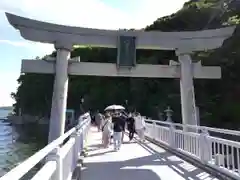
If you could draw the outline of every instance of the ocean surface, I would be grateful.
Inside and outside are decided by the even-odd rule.
[[[7,117],[6,116],[11,112],[7,110],[1,110],[0,108],[0,177],[2,176],[11,169],[19,163],[21,162],[33,154],[41,148],[38,141],[34,137],[27,135],[24,131],[26,130],[21,130],[21,126],[20,128],[13,127],[7,120],[3,120]]]

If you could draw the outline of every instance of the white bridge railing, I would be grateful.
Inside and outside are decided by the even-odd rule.
[[[184,125],[176,123],[171,123],[160,121],[146,119],[146,136],[173,149],[182,153],[215,169],[227,175],[240,180],[240,142],[238,142],[240,139],[240,132],[238,131],[198,126]]]
[[[75,127],[71,129],[63,135],[49,144],[39,151],[37,152],[19,165],[14,168],[9,172],[0,178],[0,180],[18,180],[25,176],[33,167],[42,161],[43,165],[39,171],[33,176],[31,180],[71,180],[74,171],[77,166],[78,161],[80,154],[83,150],[85,140],[90,126],[91,119],[89,112],[79,117],[79,124]]]

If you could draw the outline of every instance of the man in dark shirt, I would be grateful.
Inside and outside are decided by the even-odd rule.
[[[129,132],[129,141],[131,141],[133,139],[135,130],[134,119],[132,115],[130,113],[129,115],[126,121],[127,121],[127,128]]]
[[[122,132],[122,137],[121,138],[123,144],[123,142],[125,131],[125,127],[127,119],[127,115],[123,112],[121,112],[120,115],[121,120],[122,124],[122,129],[123,127]]]
[[[121,118],[119,113],[118,113],[114,115],[113,115],[112,119],[113,127],[113,133],[114,131],[113,135],[114,145],[114,150],[116,151],[120,149],[122,142],[122,132],[124,128],[123,127],[123,122],[122,118]]]

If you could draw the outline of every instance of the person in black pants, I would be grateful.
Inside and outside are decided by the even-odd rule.
[[[129,141],[131,141],[133,139],[135,130],[134,121],[134,119],[130,113],[127,119],[127,126],[129,133]]]
[[[113,133],[114,146],[114,150],[117,151],[121,148],[122,140],[123,124],[122,117],[121,119],[120,113],[115,113],[117,114],[113,115],[112,119],[113,127],[114,135]]]
[[[120,113],[120,117],[122,124],[121,122],[122,126],[122,138],[121,136],[122,140],[122,144],[124,139],[125,129],[126,121],[128,117],[127,116],[124,112],[120,112],[119,115]]]

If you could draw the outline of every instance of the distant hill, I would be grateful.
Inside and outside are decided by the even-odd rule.
[[[11,106],[2,106],[1,108],[0,106],[0,110],[13,110],[13,107]]]

